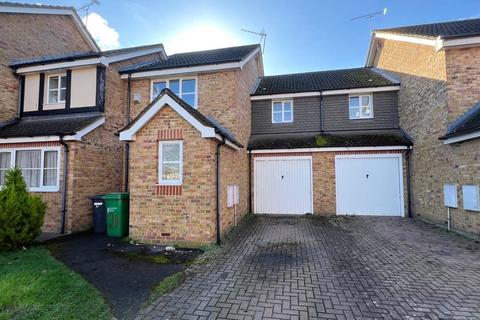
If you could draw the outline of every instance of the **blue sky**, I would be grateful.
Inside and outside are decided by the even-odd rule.
[[[474,0],[298,0],[294,1],[280,0],[250,0],[246,1],[218,0],[101,0],[99,5],[92,6],[89,12],[99,14],[106,21],[99,21],[98,16],[91,16],[88,21],[89,28],[100,28],[99,35],[110,38],[118,32],[118,42],[108,38],[105,43],[113,47],[119,46],[124,47],[162,42],[168,54],[181,51],[191,51],[225,46],[258,43],[258,37],[241,31],[242,28],[259,31],[263,29],[268,33],[264,57],[266,75],[354,67],[363,66],[370,38],[369,21],[365,20],[349,21],[353,17],[388,8],[387,16],[378,16],[374,21],[374,28],[381,28],[480,17],[480,0]],[[45,4],[70,5],[77,7],[88,0],[53,0],[40,2]],[[105,29],[102,22],[115,30]]]

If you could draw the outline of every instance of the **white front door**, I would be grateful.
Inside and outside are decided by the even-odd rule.
[[[312,212],[312,161],[311,157],[257,157],[254,163],[254,191],[255,213],[280,214],[303,214]]]
[[[360,215],[397,216],[403,216],[404,209],[403,204],[402,160],[401,155],[395,154],[385,154],[381,155],[365,155],[343,156],[336,156],[335,160],[336,172],[336,194],[337,214]]]

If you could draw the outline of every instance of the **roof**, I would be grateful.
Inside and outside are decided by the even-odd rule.
[[[355,68],[351,69],[344,69],[302,73],[267,76],[261,77],[258,85],[253,95],[255,96],[277,94],[307,92],[323,91],[332,90],[381,87],[386,86],[399,85],[398,81],[385,77],[371,68]]]
[[[446,135],[440,137],[441,140],[445,140],[454,137],[474,132],[480,130],[480,101],[472,108],[467,112],[452,123],[449,127]]]
[[[33,65],[44,64],[56,63],[61,62],[74,61],[84,59],[102,57],[114,57],[131,53],[139,52],[147,50],[156,49],[163,51],[163,44],[159,43],[160,44],[147,45],[132,47],[118,49],[99,52],[89,51],[81,51],[52,55],[48,55],[25,58],[13,60],[10,64],[10,67],[16,69]]]
[[[217,49],[201,51],[182,53],[174,54],[169,56],[164,60],[154,60],[150,63],[145,65],[122,69],[122,73],[127,73],[144,71],[157,70],[196,66],[237,62],[244,60],[250,54],[255,50],[260,48],[260,45],[256,44],[252,45],[249,45]]]
[[[462,20],[443,22],[426,24],[414,25],[393,28],[381,29],[375,31],[378,32],[384,32],[410,36],[430,38],[435,38],[439,37],[444,39],[460,37],[466,37],[480,35],[480,19],[468,19],[466,20]]]
[[[154,107],[159,100],[166,95],[173,99],[177,104],[187,112],[194,118],[204,126],[209,127],[214,129],[216,133],[240,147],[244,146],[236,139],[235,135],[221,125],[215,118],[206,116],[196,109],[191,106],[182,99],[177,96],[174,92],[167,88],[162,90],[158,96],[146,107],[126,126],[119,131],[120,132],[125,131],[129,129],[145,115],[150,109]]]
[[[66,15],[71,16],[73,20],[80,32],[83,37],[88,43],[94,51],[101,51],[97,44],[77,13],[76,9],[71,6],[58,6],[52,5],[34,4],[20,3],[4,2],[0,2],[0,13],[13,13],[36,14],[51,14]]]
[[[404,133],[398,128],[393,130],[376,130],[354,131],[344,131],[324,133],[317,132],[284,134],[273,134],[251,135],[248,146],[248,150],[282,149],[305,148],[349,147],[367,147],[390,146],[409,146],[413,144]]]
[[[21,119],[13,121],[0,128],[0,138],[29,137],[68,135],[73,135],[88,126],[104,117],[99,113],[89,113],[87,114],[64,115],[50,116],[41,116]]]

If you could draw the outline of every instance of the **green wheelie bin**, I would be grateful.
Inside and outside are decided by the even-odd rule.
[[[103,198],[105,200],[107,216],[107,235],[113,237],[122,237],[128,235],[129,219],[129,193],[112,193],[104,195]]]

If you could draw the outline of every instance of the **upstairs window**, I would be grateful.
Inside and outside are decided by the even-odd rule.
[[[159,185],[182,185],[183,165],[183,145],[182,141],[160,141],[159,144]]]
[[[48,77],[48,103],[51,104],[61,103],[65,102],[66,96],[66,88],[67,86],[66,75],[52,75]]]
[[[197,104],[197,93],[196,79],[169,79],[167,80],[163,80],[153,81],[152,86],[152,100],[156,98],[160,93],[163,89],[168,88],[181,98],[191,106],[196,108]]]
[[[272,104],[272,123],[288,123],[293,122],[293,102],[290,100],[287,100],[283,101],[273,101]]]
[[[349,95],[349,119],[364,119],[373,118],[372,95]]]
[[[56,149],[10,149],[8,150],[0,151],[0,186],[3,186],[5,182],[5,172],[12,167],[20,168],[26,184],[30,191],[47,192],[54,191],[58,191],[59,187],[58,176],[59,178],[59,151]]]

